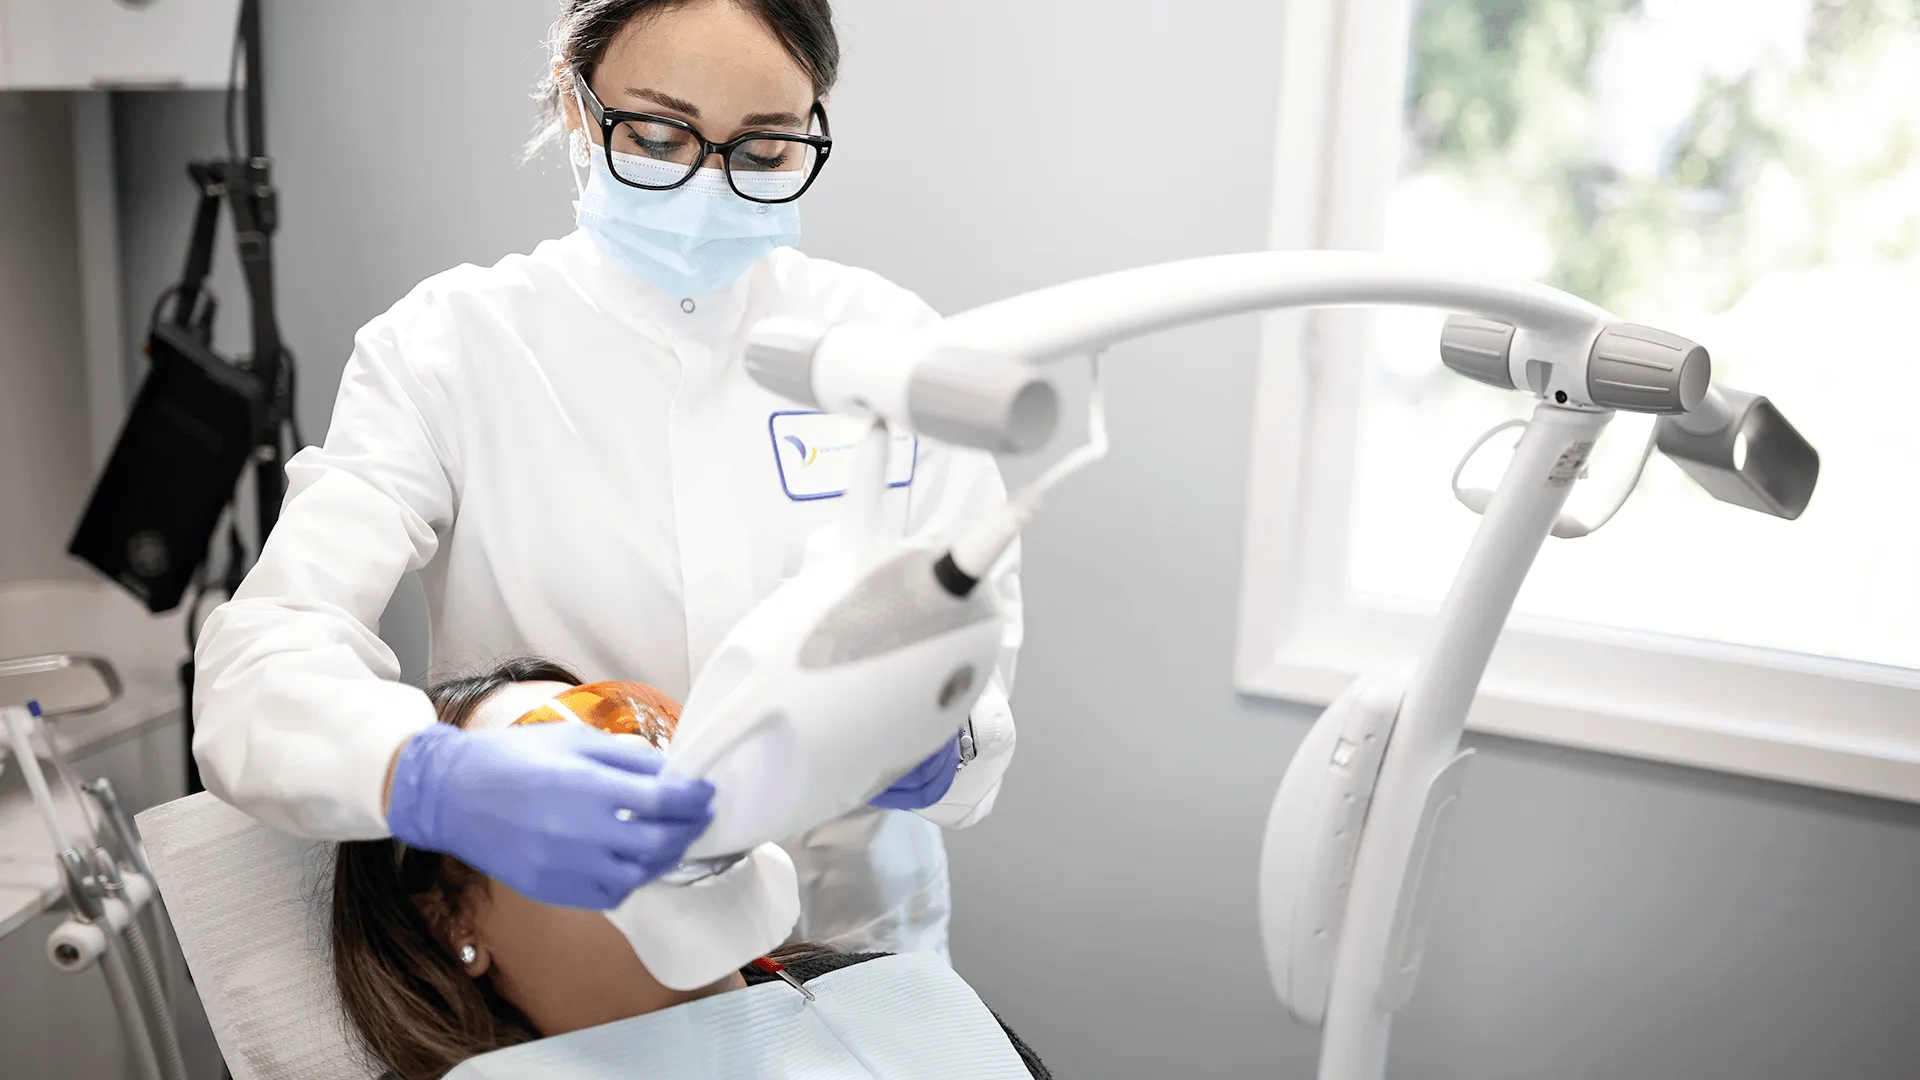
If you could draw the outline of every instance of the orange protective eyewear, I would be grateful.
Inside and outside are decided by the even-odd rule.
[[[558,722],[574,720],[611,734],[639,735],[656,747],[664,746],[671,738],[680,717],[680,706],[671,696],[648,684],[626,681],[606,681],[577,686],[564,691],[514,721],[513,726]]]

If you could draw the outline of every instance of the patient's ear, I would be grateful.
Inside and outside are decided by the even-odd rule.
[[[478,928],[469,904],[462,902],[450,903],[444,890],[435,889],[415,895],[411,898],[440,946],[449,952],[466,975],[477,978],[487,973],[491,965],[490,951],[480,939]]]

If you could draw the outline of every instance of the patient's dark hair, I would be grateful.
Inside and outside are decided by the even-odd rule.
[[[469,976],[422,911],[455,912],[483,876],[459,859],[382,840],[344,842],[337,848],[331,901],[333,970],[344,1009],[370,1053],[402,1080],[436,1080],[467,1058],[541,1037],[527,1017],[499,993],[490,975]],[[437,682],[427,690],[440,722],[463,727],[478,706],[501,687],[520,682],[582,683],[580,676],[558,663],[539,659],[515,659],[476,674]],[[771,954],[784,962],[824,951],[817,945],[793,945]]]

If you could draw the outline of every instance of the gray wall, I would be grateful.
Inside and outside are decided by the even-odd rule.
[[[85,571],[64,552],[90,488],[89,433],[81,320],[72,137],[66,99],[58,94],[0,94],[0,582],[36,579],[79,579]]]
[[[971,981],[1066,1076],[1310,1076],[1317,1042],[1285,1019],[1268,989],[1256,935],[1253,864],[1267,803],[1312,711],[1236,697],[1231,671],[1257,327],[1241,319],[1163,335],[1115,350],[1110,368],[1113,458],[1062,492],[1028,538],[1029,639],[1015,702],[1022,721],[1022,756],[995,817],[954,840],[957,960]],[[1485,739],[1419,995],[1399,1027],[1391,1075],[1406,1080],[1912,1078],[1920,1064],[1920,814],[1911,809]],[[841,153],[806,207],[809,251],[881,269],[951,311],[1029,287],[1132,264],[1261,246],[1270,180],[1281,6],[1232,0],[978,0],[964,5],[841,0],[849,68],[833,107]],[[317,438],[354,329],[423,276],[460,260],[487,261],[567,227],[570,184],[558,166],[532,172],[512,166],[550,5],[543,0],[340,0],[324,5],[271,0],[269,87],[287,204],[282,266],[287,334],[304,359],[302,414]],[[172,181],[162,145],[131,153],[143,130],[217,132],[217,99],[178,95],[122,101],[123,206]],[[171,232],[128,224],[129,306],[142,306],[176,261],[185,218]],[[416,611],[398,618],[394,636],[418,635]]]

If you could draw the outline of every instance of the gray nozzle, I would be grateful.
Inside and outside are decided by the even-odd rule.
[[[1060,406],[1057,388],[1034,368],[1018,361],[988,353],[966,353],[922,362],[914,372],[907,392],[913,427],[922,433],[948,443],[1002,453],[1027,453],[1048,444],[1059,423]]]
[[[1059,394],[1053,383],[1027,364],[996,354],[955,351],[915,363],[907,388],[908,418],[892,417],[895,422],[906,421],[915,431],[950,444],[997,452],[1020,453],[1033,451],[1049,443],[1059,425]],[[812,409],[822,408],[813,383],[815,357],[830,328],[803,318],[777,317],[758,322],[749,337],[744,357],[748,374],[763,387]]]
[[[1657,447],[1708,493],[1722,501],[1788,519],[1798,518],[1810,501],[1819,475],[1819,454],[1768,399],[1734,390],[1714,389],[1696,415],[1662,418],[1657,425]]]
[[[797,318],[777,317],[761,321],[754,327],[746,345],[744,361],[749,375],[763,387],[810,408],[821,408],[812,385],[812,369],[815,352],[828,331],[828,326]]]
[[[1616,324],[1602,331],[1592,347],[1588,367],[1588,394],[1592,403],[1602,407],[1649,414],[1682,414],[1700,406],[1710,382],[1710,360],[1706,349],[1696,343],[1664,331],[1632,324]]]
[[[1447,367],[1472,379],[1504,389],[1515,389],[1510,367],[1510,355],[1515,326],[1474,316],[1456,314],[1448,317],[1442,332],[1440,344],[1441,359]]]

